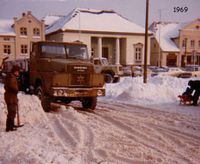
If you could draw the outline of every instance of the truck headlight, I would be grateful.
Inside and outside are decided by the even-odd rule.
[[[98,96],[102,96],[103,94],[102,90],[98,90],[97,93]]]
[[[64,94],[64,90],[63,89],[59,89],[58,91],[57,89],[57,95],[59,96],[63,96]]]

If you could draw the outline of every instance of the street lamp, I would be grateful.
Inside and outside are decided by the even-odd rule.
[[[146,10],[145,25],[145,42],[144,57],[144,72],[143,79],[143,83],[147,83],[147,61],[148,47],[148,24],[149,10],[149,0],[146,0]]]

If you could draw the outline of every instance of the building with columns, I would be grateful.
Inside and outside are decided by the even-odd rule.
[[[0,20],[0,66],[3,58],[8,57],[8,60],[22,59],[29,58],[31,45],[31,42],[35,42],[45,40],[45,30],[44,21],[41,21],[34,17],[30,11],[26,12],[28,13],[22,13],[22,17],[18,19],[16,17],[12,19],[8,20]]]
[[[151,65],[166,66],[177,66],[196,65],[200,65],[200,19],[193,20],[195,21],[185,23],[171,22],[155,22],[150,26],[150,30],[152,30],[154,34],[152,38],[151,39]]]
[[[65,16],[48,16],[44,18],[46,24],[48,25],[46,29],[46,40],[57,41],[62,41],[69,42],[80,41],[87,44],[89,52],[90,57],[103,57],[107,58],[110,64],[133,65],[143,65],[144,61],[144,48],[145,34],[145,30],[142,26],[137,25],[123,17],[117,13],[113,11],[97,10],[87,9],[83,9],[77,8]],[[150,46],[149,45],[148,61],[148,65],[150,62]],[[150,45],[150,38],[148,41]]]

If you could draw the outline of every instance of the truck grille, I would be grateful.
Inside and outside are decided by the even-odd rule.
[[[71,83],[69,83],[73,86],[89,86],[89,74],[72,74],[71,77]]]
[[[90,74],[91,70],[89,69],[92,69],[88,66],[82,65],[71,65],[70,68],[71,77],[70,84],[72,86],[89,86],[90,78]]]

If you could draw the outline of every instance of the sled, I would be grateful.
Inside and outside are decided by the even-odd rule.
[[[184,104],[184,105],[188,104],[191,105],[193,101],[192,100],[190,96],[186,95],[180,95],[178,96],[180,100],[180,104]]]

